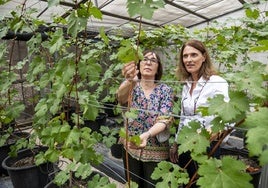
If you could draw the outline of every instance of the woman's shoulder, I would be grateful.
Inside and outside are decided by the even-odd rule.
[[[212,82],[223,82],[227,83],[227,81],[222,77],[218,75],[214,75],[210,76],[210,77],[209,81]]]

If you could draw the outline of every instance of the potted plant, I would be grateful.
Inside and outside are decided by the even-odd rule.
[[[33,188],[38,187],[43,187],[53,178],[54,170],[55,172],[54,164],[49,162],[45,163],[42,161],[38,161],[38,157],[48,148],[40,147],[36,147],[32,149],[26,149],[22,150],[17,153],[16,157],[9,156],[4,159],[2,163],[3,168],[7,170],[14,188],[25,187]],[[37,163],[38,165],[35,164]]]
[[[19,93],[15,86],[15,83],[19,75],[20,68],[15,66],[12,60],[14,58],[12,53],[8,54],[9,43],[3,42],[0,45],[1,52],[0,59],[0,81],[1,85],[0,100],[0,164],[2,164],[2,161],[7,157],[9,152],[11,152],[11,147],[13,147],[12,151],[13,153],[25,147],[24,141],[29,138],[29,133],[19,130],[17,126],[17,120],[25,109],[25,105],[18,99],[20,98]],[[0,174],[8,175],[6,170],[0,166]],[[14,147],[16,141],[18,147]],[[14,42],[9,44],[14,46]],[[4,60],[8,57],[9,61]]]
[[[19,143],[15,143],[18,141],[21,143],[24,143],[28,138],[29,140],[30,133],[26,132],[16,131],[17,132],[12,132],[8,134],[5,132],[6,135],[9,135],[2,146],[0,146],[0,165],[1,163],[0,170],[0,175],[3,175],[1,174],[8,176],[8,173],[6,169],[2,167],[2,163],[5,158],[8,157],[9,153],[10,153],[12,148],[10,147],[17,148],[14,145]],[[2,138],[2,140],[4,136],[2,132],[0,134]]]

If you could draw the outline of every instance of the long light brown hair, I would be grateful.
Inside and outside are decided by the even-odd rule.
[[[203,75],[204,79],[208,80],[211,75],[216,75],[217,73],[217,72],[213,65],[209,54],[207,49],[204,44],[201,41],[193,39],[184,43],[182,47],[181,48],[179,55],[179,62],[176,71],[176,76],[177,76],[179,80],[184,81],[188,79],[191,75],[186,69],[184,64],[183,61],[183,52],[186,46],[189,46],[194,48],[198,50],[204,55],[205,59],[205,61],[203,62],[198,74],[198,79],[202,77]]]

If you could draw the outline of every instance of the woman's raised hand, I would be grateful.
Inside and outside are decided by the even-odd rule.
[[[130,62],[124,65],[123,69],[122,70],[122,74],[125,78],[125,79],[129,81],[134,81],[132,80],[136,79],[137,75],[139,71],[137,70],[136,65],[134,61],[133,61],[131,62]]]

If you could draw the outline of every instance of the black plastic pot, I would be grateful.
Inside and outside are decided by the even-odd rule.
[[[116,114],[114,111],[116,107],[117,103],[115,102],[108,102],[104,103],[104,105],[105,109],[104,107],[105,112],[108,116],[109,117],[115,117],[119,115],[120,114]]]
[[[17,157],[13,157],[7,156],[2,163],[3,168],[7,170],[14,188],[41,188],[45,186],[48,182],[50,182],[52,177],[48,176],[54,171],[54,165],[51,163],[45,163],[38,166],[34,165],[33,165],[14,167],[14,164],[19,161],[28,157],[32,157],[37,153],[40,151],[44,151],[48,148],[39,147],[32,150],[27,149],[19,151]]]
[[[10,148],[13,144],[14,145],[17,140],[21,138],[29,138],[30,134],[31,133],[25,132],[14,132],[13,135],[12,135],[7,139],[6,144],[0,147],[0,164],[1,164],[2,164],[3,160],[7,157],[8,157],[8,153],[11,151]],[[8,173],[6,169],[5,169],[0,165],[0,175],[3,175],[1,174],[8,176]]]
[[[121,159],[122,158],[122,154],[123,150],[122,151],[123,145],[121,144],[113,144],[110,149],[111,151],[111,155],[116,158]]]
[[[105,126],[106,125],[107,115],[106,113],[99,113],[95,120],[96,121],[89,120],[85,120],[85,126],[90,128],[93,131],[100,132],[100,128],[101,126]]]
[[[122,151],[123,153],[123,144],[121,143],[119,143],[119,139],[120,137],[118,132],[115,136],[116,138],[117,139],[115,144],[114,144],[110,147],[111,155],[116,158],[121,159],[123,154]]]

